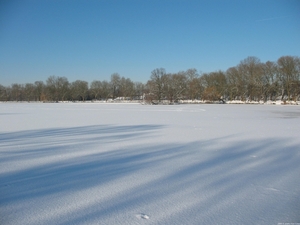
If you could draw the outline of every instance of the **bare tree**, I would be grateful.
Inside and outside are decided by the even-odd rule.
[[[8,101],[9,99],[9,88],[4,86],[0,84],[0,101]]]
[[[202,96],[204,100],[208,100],[213,101],[220,100],[226,97],[227,93],[226,94],[227,88],[227,83],[225,74],[221,71],[217,71],[219,72],[214,72],[207,74],[205,74],[201,77],[202,83],[203,84],[205,89]]]
[[[45,85],[43,81],[37,81],[33,84],[35,85],[34,91],[35,99],[38,101],[42,101],[46,100],[45,91]]]
[[[80,80],[77,80],[71,83],[72,96],[74,100],[80,100],[85,101],[88,95],[88,82]]]
[[[226,73],[226,77],[228,89],[229,94],[230,98],[230,100],[236,100],[237,98],[241,98],[243,92],[242,87],[241,80],[239,79],[240,77],[239,72],[237,68],[238,67],[232,67],[228,69],[227,69]]]
[[[55,76],[50,76],[46,81],[47,95],[47,99],[51,101],[58,101],[59,99],[59,93],[57,83],[57,77]]]
[[[46,84],[47,92],[47,96],[50,101],[60,101],[60,100],[64,101],[68,93],[70,88],[69,85],[70,85],[67,78],[65,77],[61,77],[51,76],[47,79]]]
[[[104,98],[107,102],[108,97],[109,98],[111,94],[111,86],[109,82],[105,80],[103,81],[102,82],[102,87],[101,94],[102,98]]]
[[[277,64],[273,62],[267,61],[266,63],[262,64],[263,83],[264,89],[264,94],[263,92],[265,102],[269,99],[274,101],[278,94],[278,80],[277,76],[278,72]]]
[[[131,80],[130,78],[126,78],[122,77],[120,81],[120,95],[123,97],[132,99],[132,98],[134,95],[134,84]]]
[[[90,88],[91,93],[92,93],[94,98],[98,100],[99,97],[101,97],[102,89],[102,82],[97,80],[93,80],[95,81],[92,81]]]
[[[282,56],[275,62],[271,62],[261,63],[257,57],[250,56],[241,61],[237,66],[229,68],[226,72],[218,71],[199,75],[196,69],[189,69],[183,72],[167,74],[164,68],[158,68],[153,70],[149,79],[146,84],[138,82],[134,82],[129,78],[122,77],[117,73],[112,74],[109,81],[93,81],[89,90],[87,81],[78,80],[70,84],[66,77],[49,76],[44,85],[43,81],[37,81],[33,84],[28,83],[24,85],[15,83],[7,87],[0,85],[0,101],[62,101],[67,99],[82,100],[84,101],[92,97],[96,99],[104,99],[122,97],[133,99],[141,99],[141,97],[152,103],[159,103],[163,100],[168,99],[171,103],[182,99],[201,99],[214,100],[223,99],[256,100],[276,100],[279,96],[283,100],[298,100],[300,97],[300,58],[295,56]]]
[[[188,99],[196,99],[200,97],[200,93],[202,88],[201,87],[201,83],[199,79],[199,74],[196,69],[189,69],[185,72],[186,76],[186,95]]]
[[[111,84],[112,92],[112,98],[114,99],[119,96],[120,88],[120,84],[121,78],[119,74],[117,73],[115,73],[111,75],[110,86]]]
[[[282,56],[277,60],[279,74],[283,92],[282,96],[282,100],[284,96],[285,93],[287,95],[288,101],[290,101],[291,95],[297,98],[298,94],[298,83],[300,79],[300,59],[299,57],[287,56]]]
[[[247,97],[249,100],[253,100],[254,98],[258,98],[257,93],[259,92],[260,94],[260,90],[262,86],[262,75],[261,64],[260,60],[256,57],[250,56],[240,62],[239,66],[239,70],[243,80],[244,86],[246,83],[246,89]]]
[[[161,76],[162,92],[163,97],[170,101],[171,102],[173,102],[175,94],[175,91],[172,80],[172,74],[165,74]]]
[[[163,98],[163,78],[166,74],[166,72],[164,68],[158,68],[154,70],[151,73],[150,82],[149,80],[147,84],[150,92],[149,95],[153,96],[153,99],[157,100],[160,103]]]
[[[137,99],[143,99],[145,92],[145,85],[143,83],[139,82],[135,82],[134,85],[134,98]]]
[[[184,72],[180,72],[176,74],[169,74],[163,75],[163,88],[164,94],[170,102],[170,103],[177,102],[178,100],[183,98],[183,95],[186,90],[186,85],[187,78]]]
[[[63,102],[64,101],[66,97],[69,93],[70,89],[70,84],[67,78],[65,77],[59,77],[58,80],[59,84],[59,88],[60,98]]]
[[[15,83],[16,84],[12,84],[11,87],[11,99],[15,101],[23,101],[24,99],[24,89],[23,85],[22,85]]]
[[[27,101],[33,101],[35,100],[34,95],[34,91],[35,87],[34,84],[28,83],[26,85],[25,83],[24,91],[25,97]]]

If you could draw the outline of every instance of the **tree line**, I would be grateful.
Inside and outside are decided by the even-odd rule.
[[[37,81],[33,83],[21,84],[16,83],[6,87],[0,84],[0,101],[47,101],[51,102],[64,101],[108,100],[113,99],[143,100],[152,103],[158,103],[163,101],[174,102],[181,100],[189,100],[226,101],[230,100],[253,101],[264,101],[280,99],[289,101],[292,100],[297,101],[300,97],[300,58],[296,56],[282,56],[275,62],[268,61],[263,64],[258,57],[248,57],[240,62],[237,66],[229,68],[225,71],[218,71],[207,73],[203,73],[199,72],[195,69],[189,69],[185,71],[180,71],[176,73],[167,73],[164,68],[160,68],[154,69],[151,73],[150,78],[146,83],[134,82],[129,78],[122,77],[117,73],[112,74],[109,81],[105,80],[95,80],[90,83],[82,80],[77,80],[70,83],[66,77],[50,76],[45,83],[42,81]]]

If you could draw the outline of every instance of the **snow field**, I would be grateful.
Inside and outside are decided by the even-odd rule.
[[[191,105],[153,106],[134,104],[71,104],[33,104],[9,103],[0,105],[0,224],[62,224],[66,225],[73,224],[270,224],[300,222],[300,163],[300,140],[299,136],[300,108],[296,106],[246,105]]]

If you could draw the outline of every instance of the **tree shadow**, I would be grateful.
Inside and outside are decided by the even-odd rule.
[[[299,222],[300,205],[298,199],[300,192],[299,178],[300,178],[299,145],[291,144],[285,139],[267,139],[263,141],[249,140],[240,142],[231,137],[227,137],[189,143],[150,143],[162,126],[156,125],[125,126],[93,126],[25,131],[0,134],[0,161],[3,170],[0,175],[0,203],[1,224],[140,224],[141,220],[135,216],[138,212],[149,215],[148,223],[157,224],[204,224],[208,223],[237,224],[249,223],[258,224],[272,224],[282,222]]]

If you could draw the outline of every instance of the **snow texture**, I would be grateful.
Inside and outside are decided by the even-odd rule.
[[[192,105],[154,106],[135,104],[55,103],[51,104],[33,103],[2,103],[0,110],[0,225],[30,225],[129,224],[249,224],[300,223],[300,106],[248,105]]]

